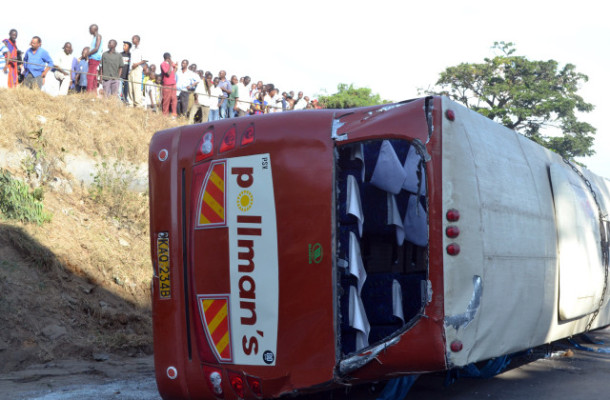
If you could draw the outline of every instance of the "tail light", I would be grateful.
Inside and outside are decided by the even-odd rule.
[[[234,124],[224,135],[222,140],[220,146],[219,152],[222,153],[234,149],[236,145],[236,129]]]
[[[224,397],[222,386],[222,372],[220,369],[204,366],[203,369],[206,382],[210,390],[215,396],[220,397]]]
[[[262,384],[260,379],[255,377],[250,376],[246,376],[246,380],[249,387],[252,392],[257,398],[261,398],[263,397],[262,388]]]
[[[213,148],[214,150],[214,135],[213,130],[209,130],[203,135],[198,146],[196,155],[195,160],[196,163],[206,159],[214,155]]]
[[[241,146],[247,145],[253,142],[254,142],[255,134],[254,125],[252,124],[248,126],[248,127],[244,132],[241,137],[241,143],[240,141]]]
[[[448,226],[446,229],[446,233],[447,237],[451,238],[455,238],[459,236],[460,232],[459,228],[456,226]]]
[[[446,250],[449,255],[454,256],[458,255],[460,252],[460,246],[456,243],[452,243],[447,246]]]
[[[231,386],[236,395],[240,398],[244,398],[245,396],[245,385],[243,376],[240,374],[235,372],[229,371],[228,373]]]
[[[454,209],[451,209],[447,211],[446,216],[447,220],[451,222],[455,222],[459,220],[460,216],[460,214],[458,210]]]

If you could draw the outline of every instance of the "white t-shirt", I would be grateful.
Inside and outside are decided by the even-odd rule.
[[[307,105],[307,101],[303,98],[301,98],[297,103],[295,98],[295,102],[294,110],[303,110],[305,109]]]
[[[238,108],[243,111],[247,113],[249,111],[251,104],[251,99],[249,93],[249,88],[245,85],[243,83],[239,83],[238,86],[239,101],[237,103]]]
[[[272,97],[268,95],[265,96],[264,101],[266,101],[268,106],[269,106],[269,113],[279,112],[283,112],[282,105],[282,97],[278,94],[277,94],[273,97]]]
[[[60,68],[69,75],[72,68],[72,64],[75,57],[72,55],[68,55],[63,51],[58,54],[56,58],[52,59],[54,60],[54,65],[59,67]]]
[[[211,88],[210,86],[211,96],[211,101],[210,110],[217,110],[219,109],[218,104],[218,98],[222,96],[222,90],[218,87],[216,87],[212,86]]]
[[[212,103],[212,99],[208,93],[206,92],[205,85],[205,81],[201,80],[199,80],[196,87],[195,92],[197,94],[197,98],[199,105],[209,107],[211,107]]]

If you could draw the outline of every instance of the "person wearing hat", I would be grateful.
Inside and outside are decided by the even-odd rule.
[[[58,95],[67,95],[70,87],[73,87],[74,79],[78,65],[77,59],[73,55],[73,50],[70,42],[66,42],[63,47],[63,51],[55,58],[54,76],[58,82],[59,89],[58,91]]]
[[[124,103],[131,104],[128,94],[129,92],[129,86],[128,81],[131,64],[131,52],[132,43],[128,41],[123,41],[123,51],[120,53],[123,59],[123,67],[121,76],[121,80],[119,86],[119,94]]]

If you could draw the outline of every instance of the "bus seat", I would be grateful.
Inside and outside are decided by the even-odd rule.
[[[415,195],[409,196],[407,211],[404,220],[404,231],[406,240],[418,246],[427,246],[428,242],[428,230],[427,213],[422,203],[423,198],[419,198]]]
[[[403,168],[406,174],[406,178],[403,183],[402,188],[407,191],[415,194],[419,193],[422,195],[426,195],[425,175],[425,171],[421,157],[417,152],[414,146],[410,146],[406,159],[403,165]],[[420,193],[420,181],[421,183],[421,192]]]
[[[384,140],[381,145],[380,149],[371,178],[370,182],[380,189],[394,194],[398,194],[402,188],[403,183],[406,179],[407,175],[392,145],[388,140]]]

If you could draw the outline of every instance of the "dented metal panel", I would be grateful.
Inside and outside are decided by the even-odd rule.
[[[462,251],[453,257],[445,252],[443,259],[445,322],[447,358],[450,365],[461,366],[542,344],[584,331],[589,320],[585,317],[563,322],[558,321],[559,280],[556,220],[548,167],[553,163],[563,163],[560,157],[518,134],[445,98],[443,98],[443,113],[450,109],[455,113],[454,122],[444,118],[442,131],[443,153],[443,214],[450,209],[460,210],[459,222],[442,221],[444,227],[454,224],[460,228],[460,236],[454,239],[444,237],[444,244],[458,243]],[[476,313],[474,307],[473,279],[479,276],[482,288]],[[592,326],[602,326],[609,323],[609,313],[606,306]],[[607,180],[599,179],[595,182],[602,188],[602,196],[606,202],[609,184]],[[463,345],[460,351],[450,351],[450,344],[457,341]]]

